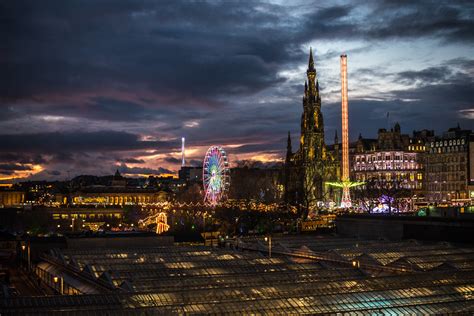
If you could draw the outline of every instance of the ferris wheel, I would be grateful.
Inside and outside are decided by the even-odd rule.
[[[205,195],[204,198],[204,202],[212,206],[216,206],[225,196],[229,187],[230,181],[228,162],[227,155],[221,146],[213,146],[208,149],[204,158],[203,167],[203,182]]]

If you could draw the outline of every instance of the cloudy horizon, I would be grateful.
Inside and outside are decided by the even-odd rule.
[[[180,166],[181,137],[186,137],[186,153],[189,164],[199,164],[210,145],[222,145],[228,153],[231,162],[256,161],[261,164],[277,162],[285,156],[287,131],[291,131],[294,151],[298,142],[303,92],[309,49],[313,47],[316,68],[321,90],[326,142],[332,144],[335,131],[340,135],[340,100],[339,55],[348,54],[350,140],[356,140],[359,134],[374,138],[379,128],[389,128],[399,121],[403,133],[411,134],[413,130],[430,129],[438,134],[459,123],[463,128],[474,129],[474,4],[468,1],[335,1],[331,5],[308,1],[271,1],[244,3],[226,2],[97,0],[93,1],[0,1],[1,35],[4,43],[1,55],[0,96],[2,111],[0,117],[0,180],[6,182],[16,179],[63,179],[82,174],[105,175],[114,173],[116,169],[129,176],[176,172]]]

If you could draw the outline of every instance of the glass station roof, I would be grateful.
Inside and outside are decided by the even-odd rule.
[[[294,314],[342,313],[347,312],[364,314],[382,312],[386,315],[415,314],[438,314],[456,311],[466,313],[474,310],[474,275],[473,270],[474,250],[444,243],[434,244],[423,244],[415,242],[373,242],[334,238],[319,239],[303,238],[274,238],[275,250],[278,245],[291,253],[280,254],[276,251],[273,258],[267,258],[265,251],[240,251],[228,249],[212,249],[201,246],[181,246],[153,248],[65,250],[61,252],[62,261],[50,258],[52,262],[67,269],[73,262],[77,273],[86,268],[94,274],[90,282],[107,272],[115,288],[100,294],[90,295],[0,298],[0,311],[7,313],[57,312],[99,314],[106,312],[114,314],[129,313],[134,311],[147,314],[207,314],[211,313]],[[292,256],[291,250],[301,255],[302,249],[322,259],[310,259],[301,263]],[[340,261],[326,261],[324,255],[337,255]],[[368,265],[352,266],[352,260],[360,260]],[[248,245],[258,242],[256,238],[241,241]],[[408,267],[412,268],[395,270],[391,267]],[[124,283],[130,284],[128,288],[122,287]]]

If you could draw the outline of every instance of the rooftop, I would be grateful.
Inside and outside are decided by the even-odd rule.
[[[86,278],[99,289],[107,283],[109,290],[102,290],[100,294],[88,294],[69,296],[37,297],[25,297],[0,300],[0,310],[19,313],[43,312],[47,313],[56,311],[69,312],[144,312],[164,314],[253,313],[293,314],[310,313],[378,312],[401,314],[427,314],[453,312],[466,312],[474,310],[474,248],[446,243],[422,243],[415,241],[390,242],[382,241],[365,241],[347,238],[303,236],[293,237],[273,237],[272,258],[267,257],[268,248],[262,237],[237,240],[227,249],[214,249],[202,246],[184,246],[108,249],[101,248],[65,250],[52,252],[46,259],[51,264]],[[232,246],[238,246],[239,250],[232,250]],[[354,260],[360,264],[353,265]],[[89,288],[83,284],[82,289]]]

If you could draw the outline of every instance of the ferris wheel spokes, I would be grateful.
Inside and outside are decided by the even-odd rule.
[[[203,182],[205,194],[204,198],[204,202],[214,206],[218,204],[225,196],[225,194],[229,186],[229,173],[227,156],[221,146],[211,146],[208,150],[205,156],[203,164]]]

